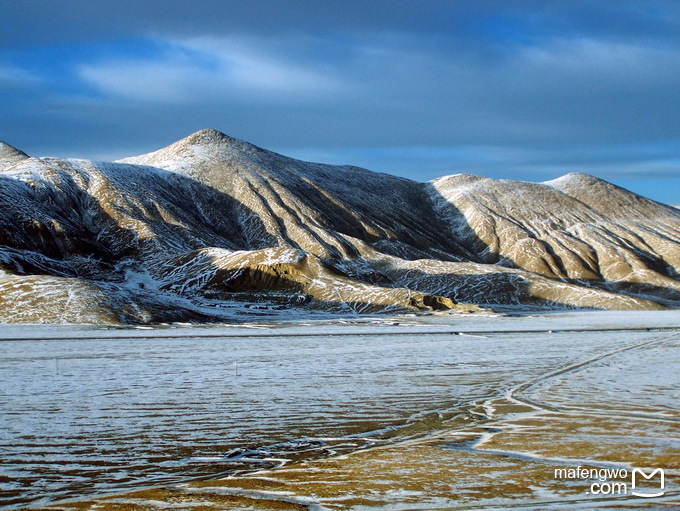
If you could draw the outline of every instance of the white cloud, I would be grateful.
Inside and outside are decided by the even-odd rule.
[[[574,38],[572,39],[555,39],[542,46],[527,47],[518,54],[517,62],[525,66],[563,75],[576,75],[590,74],[603,78],[648,81],[656,81],[671,78],[677,78],[680,64],[680,52],[677,48],[654,45],[646,45],[588,38]]]
[[[24,86],[28,84],[35,84],[39,82],[40,78],[25,70],[12,66],[6,66],[0,65],[0,87],[7,86],[13,87],[18,86]]]
[[[316,69],[310,65],[304,65],[280,57],[276,58],[259,49],[249,47],[241,41],[223,38],[198,38],[196,39],[165,42],[166,49],[160,58],[152,59],[116,60],[93,64],[82,64],[78,70],[80,78],[103,93],[108,95],[147,102],[187,103],[254,97],[259,100],[280,99],[299,101],[327,96],[340,90],[340,81],[323,69]]]

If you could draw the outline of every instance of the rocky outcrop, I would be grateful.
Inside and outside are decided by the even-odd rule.
[[[246,320],[253,315],[277,316],[300,310],[352,313],[457,311],[474,313],[481,306],[581,307],[611,309],[662,308],[680,304],[677,267],[680,263],[680,212],[590,176],[574,174],[542,184],[492,180],[470,175],[448,176],[425,184],[353,167],[307,163],[273,153],[212,130],[204,130],[156,152],[115,162],[30,157],[6,144],[0,146],[0,321],[130,322]]]

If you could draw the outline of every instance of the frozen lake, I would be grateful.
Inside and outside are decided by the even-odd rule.
[[[268,328],[168,328],[128,330],[87,327],[0,327],[0,351],[0,501],[5,508],[28,504],[38,505],[149,486],[165,485],[265,468],[285,467],[376,447],[395,446],[453,428],[461,432],[465,420],[510,419],[497,412],[510,397],[543,413],[554,407],[574,410],[600,408],[603,416],[641,415],[665,423],[680,420],[680,339],[680,313],[574,313],[523,318],[403,318],[342,324],[291,324]],[[679,438],[662,434],[664,446],[680,451]]]

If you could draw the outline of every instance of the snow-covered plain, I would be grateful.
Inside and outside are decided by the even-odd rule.
[[[678,495],[680,396],[680,311],[629,313],[596,312],[518,317],[364,319],[346,323],[315,321],[244,327],[112,329],[70,326],[2,327],[0,335],[0,427],[0,504],[7,509],[29,504],[35,506],[158,485],[175,486],[196,478],[214,478],[245,470],[270,469],[260,478],[299,477],[302,482],[289,488],[290,498],[316,503],[320,508],[363,509],[356,502],[376,501],[365,508],[418,509],[464,505],[474,502],[500,503],[562,502],[584,497],[561,494],[552,483],[531,480],[516,483],[526,492],[516,496],[501,488],[507,481],[506,460],[519,456],[529,468],[550,474],[555,460],[575,466],[608,461],[647,467],[652,452],[666,460],[667,499]],[[362,489],[363,479],[343,489],[342,466],[364,467],[391,454],[408,463],[417,443],[434,436],[456,447],[443,449],[422,445],[411,469],[431,456],[443,463],[453,453],[464,458],[456,476],[435,470],[417,485],[406,477],[407,468],[394,469],[386,462],[380,465],[389,490]],[[639,456],[625,461],[582,449],[577,456],[569,450],[587,435],[582,426],[560,436],[558,425],[571,421],[572,426],[594,418],[615,424],[605,436],[613,446],[609,456]],[[482,497],[465,475],[467,468],[480,466],[494,468],[485,485],[498,483],[498,494]],[[338,458],[335,494],[305,493],[305,486],[329,476],[324,460]],[[550,452],[540,434],[553,427],[555,444]],[[633,451],[626,439],[647,445],[649,452]],[[536,428],[534,445],[527,423]],[[676,427],[674,436],[664,428],[668,423]]]

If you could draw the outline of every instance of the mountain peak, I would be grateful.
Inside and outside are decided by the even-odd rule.
[[[216,149],[220,151],[226,149],[230,151],[234,150],[257,151],[266,151],[248,142],[232,137],[212,128],[207,128],[198,131],[172,144],[163,149],[172,149],[182,152],[184,148],[189,147],[215,150]]]
[[[543,184],[556,188],[563,186],[592,186],[607,182],[595,176],[588,174],[576,172],[570,173],[549,181],[545,181]]]
[[[29,158],[27,154],[12,146],[4,142],[0,141],[0,170],[4,170],[12,166],[22,160]]]
[[[118,162],[158,166],[164,168],[168,166],[177,167],[173,170],[186,167],[192,161],[204,161],[207,155],[226,154],[254,148],[251,144],[231,137],[215,129],[202,129],[161,149],[148,153],[119,160]],[[179,168],[176,166],[180,162]]]
[[[231,142],[237,140],[217,130],[211,128],[207,128],[198,131],[186,137],[183,141],[189,142],[193,145],[211,145],[216,143]]]
[[[251,144],[229,136],[215,129],[208,128],[200,130],[165,147],[162,151],[168,150],[182,152],[189,147],[207,149],[218,149],[250,146]]]

